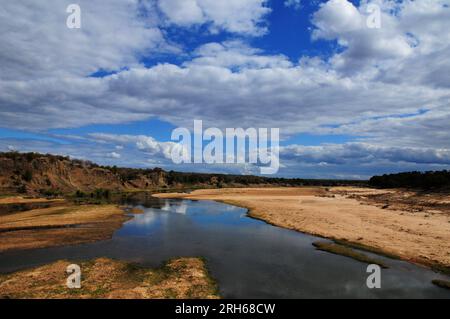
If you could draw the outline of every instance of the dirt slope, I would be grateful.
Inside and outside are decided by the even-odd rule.
[[[135,174],[125,177],[118,173],[118,169],[112,169],[104,168],[89,162],[77,160],[72,160],[68,158],[60,156],[35,154],[0,153],[0,193],[26,193],[30,195],[34,195],[39,194],[48,195],[74,192],[78,190],[84,192],[90,192],[100,189],[104,189],[118,191],[129,189],[146,189],[165,186],[161,170],[149,170],[141,174]]]

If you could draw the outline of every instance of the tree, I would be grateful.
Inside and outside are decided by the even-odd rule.
[[[33,176],[31,170],[26,170],[23,174],[22,176],[23,180],[27,181],[25,182],[30,182],[32,180]]]

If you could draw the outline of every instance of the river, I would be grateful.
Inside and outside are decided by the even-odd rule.
[[[62,259],[74,261],[102,257],[106,257],[141,263],[146,266],[158,266],[169,259],[184,256],[201,256],[205,258],[212,276],[217,280],[222,297],[229,298],[450,298],[450,291],[434,286],[430,281],[434,279],[449,279],[448,277],[409,263],[377,256],[390,267],[381,271],[381,289],[369,289],[366,284],[367,276],[367,265],[349,258],[315,250],[312,244],[320,238],[273,226],[261,221],[248,217],[246,209],[210,201],[170,200],[147,197],[126,200],[123,204],[143,209],[145,213],[136,215],[114,234],[113,239],[89,244],[14,252],[0,253],[0,272],[8,272],[40,265]]]

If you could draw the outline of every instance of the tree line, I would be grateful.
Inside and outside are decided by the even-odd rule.
[[[403,188],[426,189],[433,189],[449,187],[450,185],[450,171],[445,170],[443,171],[437,171],[419,172],[419,171],[399,173],[397,174],[387,174],[380,176],[375,176],[370,179],[369,184],[370,186],[380,188]]]

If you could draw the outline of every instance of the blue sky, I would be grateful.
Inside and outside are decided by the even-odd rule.
[[[119,1],[80,1],[82,29],[68,29],[65,24],[67,2],[52,0],[29,7],[29,0],[6,4],[0,25],[7,33],[0,59],[0,150],[36,151],[63,154],[111,165],[145,167],[162,167],[166,169],[236,173],[258,173],[257,167],[237,165],[176,165],[166,156],[171,144],[171,132],[178,127],[192,127],[193,120],[203,120],[208,127],[281,128],[280,176],[323,178],[367,178],[375,174],[412,170],[447,169],[450,164],[449,120],[450,116],[450,37],[446,31],[450,26],[450,11],[447,0],[397,1],[384,0],[364,1],[332,0],[328,1],[262,0],[136,0],[125,4]],[[380,28],[370,28],[366,22],[371,16],[368,9],[371,4],[379,9]],[[32,19],[20,19],[20,13]]]

